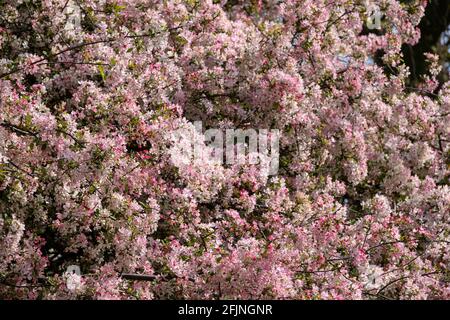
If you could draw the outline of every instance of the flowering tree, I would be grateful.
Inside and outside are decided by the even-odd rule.
[[[419,41],[418,25],[428,1],[377,0],[384,15],[380,30],[367,29],[366,1],[352,0],[224,1],[200,0],[0,0],[0,298],[20,299],[92,298],[137,299],[179,298],[234,299],[450,299],[450,84],[443,84],[436,93],[439,70],[436,56],[428,54],[429,71],[414,88],[408,85],[409,70],[402,61],[401,46]],[[170,156],[173,132],[201,120],[206,127],[280,129],[279,175],[269,177],[264,166],[256,164],[222,164],[203,159],[176,166]],[[69,265],[80,266],[81,277],[65,273]]]

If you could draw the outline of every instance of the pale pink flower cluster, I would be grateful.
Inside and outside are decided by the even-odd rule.
[[[218,1],[204,0],[78,0],[82,15],[80,27],[66,28],[66,0],[4,1],[0,30],[0,298],[27,299],[282,299],[450,299],[450,189],[449,185],[450,123],[450,83],[437,87],[437,59],[430,54],[431,67],[417,91],[407,87],[408,68],[402,63],[401,44],[419,41],[418,24],[428,1],[377,0],[383,12],[382,30],[366,32],[365,0]],[[174,146],[173,133],[182,126],[189,127],[198,120],[207,128],[279,129],[281,133],[278,177],[269,177],[265,166],[241,163],[230,165],[203,160],[174,163],[170,152]],[[388,73],[372,61],[375,54],[381,52]],[[66,268],[78,264],[82,275],[67,275]],[[146,275],[146,280],[129,280],[123,274]]]

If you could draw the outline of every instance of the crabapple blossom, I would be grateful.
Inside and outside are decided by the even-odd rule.
[[[67,0],[2,0],[0,20],[0,298],[17,299],[450,299],[450,143],[450,82],[437,87],[437,58],[429,53],[430,70],[417,88],[408,87],[409,70],[402,60],[401,45],[415,43],[420,39],[419,23],[428,1],[376,0],[383,16],[380,29],[367,30],[366,0],[215,1],[211,0],[70,0],[81,15],[78,26],[66,11]],[[201,121],[205,129],[279,130],[279,165],[277,175],[269,175],[267,163],[220,163],[206,156],[193,160],[174,157],[173,148],[184,148],[180,130],[192,130],[196,121]],[[66,275],[66,269],[73,264],[80,267],[82,275]],[[128,279],[124,274],[146,275],[147,280]],[[381,54],[381,64],[373,59]],[[203,141],[199,147],[209,150]]]

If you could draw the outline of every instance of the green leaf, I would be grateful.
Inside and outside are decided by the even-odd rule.
[[[106,76],[105,71],[103,65],[98,65],[98,70],[103,81],[107,80],[106,79]]]
[[[32,115],[28,114],[27,114],[24,119],[25,123],[25,127],[28,128],[32,128],[32,119],[33,119]]]

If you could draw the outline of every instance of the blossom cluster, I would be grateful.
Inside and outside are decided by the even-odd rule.
[[[165,0],[2,0],[0,7],[0,298],[17,299],[450,299],[450,83],[438,87],[436,57],[429,54],[430,70],[419,87],[408,87],[408,69],[401,58],[402,43],[415,44],[421,37],[417,27],[428,1],[377,0],[383,15],[381,29],[368,30],[364,0]],[[269,176],[264,165],[240,163],[229,164],[201,159],[178,166],[171,157],[174,131],[191,126],[199,120],[208,128],[280,130],[278,176]],[[80,8],[81,18],[74,20],[66,10],[68,2]],[[67,274],[68,266],[80,266],[81,274]],[[146,275],[145,281],[127,278],[124,274]]]

